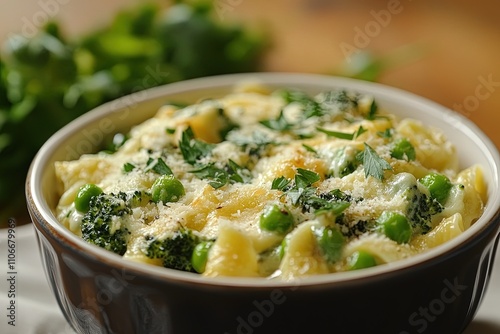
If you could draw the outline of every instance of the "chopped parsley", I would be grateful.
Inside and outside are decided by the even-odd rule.
[[[292,185],[291,186],[292,181],[282,176],[273,180],[271,187],[271,189],[280,190],[286,193],[286,195],[293,205],[302,207],[306,211],[313,209],[316,215],[327,213],[331,213],[338,215],[350,206],[349,202],[333,197],[327,198],[323,196],[317,196],[317,189],[312,185],[321,179],[318,173],[304,169],[298,168]]]
[[[194,170],[189,171],[194,174],[201,179],[208,179],[211,186],[215,189],[220,188],[227,184],[229,180],[229,176],[227,172],[223,169],[218,168],[213,163],[204,165]]]
[[[271,145],[275,145],[276,143],[270,139],[268,137],[265,133],[258,131],[253,132],[251,137],[242,136],[235,133],[230,133],[227,139],[231,142],[239,146],[244,150],[247,151],[250,156],[258,157],[262,156],[267,146]]]
[[[416,153],[415,149],[408,139],[404,138],[395,141],[392,146],[391,151],[391,157],[401,160],[403,160],[412,161],[416,159]]]
[[[316,154],[317,154],[317,151],[312,147],[308,145],[304,144],[302,144],[302,145],[306,151]]]
[[[149,158],[146,167],[144,171],[147,172],[152,170],[153,171],[158,174],[163,175],[173,175],[172,171],[167,165],[162,158],[152,159],[154,158]]]
[[[194,139],[194,134],[190,126],[182,133],[181,139],[179,143],[179,147],[185,161],[193,166],[200,159],[209,155],[215,146],[214,144],[207,143],[200,140]]]
[[[297,187],[301,188],[305,188],[310,186],[321,179],[318,173],[304,169],[300,168],[297,168],[297,173],[295,176],[295,183]]]
[[[328,136],[335,137],[340,139],[353,140],[360,136],[362,134],[367,131],[367,130],[360,126],[355,132],[351,133],[340,132],[328,130],[320,127],[315,128],[319,131],[327,135]]]
[[[376,178],[382,180],[384,176],[383,171],[386,170],[392,170],[392,168],[388,162],[383,159],[377,154],[375,150],[366,143],[364,143],[364,150],[358,154],[358,160],[362,161],[364,167],[365,173],[365,177],[371,176]]]
[[[277,178],[272,181],[271,189],[274,190],[278,190],[285,191],[286,187],[290,184],[291,180],[288,179],[283,176]]]
[[[287,90],[282,90],[281,95],[287,105],[294,103],[296,103],[300,105],[302,109],[301,119],[304,120],[313,117],[319,117],[325,114],[322,105],[313,98],[301,91]],[[287,131],[294,130],[299,136],[303,138],[308,136],[308,134],[300,134],[300,122],[296,123],[293,123],[286,119],[286,118],[282,109],[279,115],[276,119],[263,120],[260,123],[270,129],[278,131]]]
[[[243,183],[251,182],[249,181],[252,179],[252,175],[250,171],[247,169],[242,167],[235,162],[229,158],[227,168],[228,168],[228,172],[230,176],[230,179],[236,182]]]
[[[128,173],[132,171],[136,168],[136,166],[129,162],[128,162],[123,165],[123,171],[126,173]]]
[[[370,109],[366,117],[366,119],[370,120],[374,120],[376,117],[377,112],[378,110],[378,106],[375,100],[373,100],[370,106]]]
[[[321,104],[315,100],[305,93],[300,91],[292,90],[283,90],[281,94],[282,98],[284,99],[287,104],[296,103],[300,104],[302,106],[303,114],[303,118],[305,119],[317,116],[322,116],[324,113],[324,111]]]
[[[276,119],[272,119],[260,121],[261,124],[270,129],[278,131],[284,131],[291,130],[294,126],[296,124],[290,123],[288,121],[284,115],[283,111],[282,109],[279,115]]]
[[[322,100],[322,105],[324,109],[329,110],[336,112],[341,112],[343,113],[352,110],[356,110],[358,107],[358,94],[350,94],[344,90],[335,90],[331,91],[325,92],[321,94]]]
[[[229,183],[245,183],[249,182],[253,178],[249,170],[240,166],[235,162],[230,159],[224,168],[220,168],[215,165],[215,163],[211,163],[204,165],[198,166],[198,168],[189,172],[195,174],[198,178],[203,179],[207,179],[212,187],[216,189],[220,188]]]
[[[392,128],[387,128],[385,131],[381,131],[377,132],[377,135],[382,138],[389,139],[391,139],[393,136],[394,129]]]

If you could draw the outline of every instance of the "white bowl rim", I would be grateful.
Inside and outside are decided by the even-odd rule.
[[[71,122],[51,136],[41,148],[33,160],[27,180],[27,191],[40,215],[63,239],[67,239],[78,246],[80,251],[116,267],[147,275],[156,279],[199,284],[221,286],[262,287],[283,287],[328,284],[347,284],[361,280],[376,279],[428,262],[451,252],[482,231],[498,215],[500,208],[500,191],[495,192],[489,199],[482,217],[462,234],[440,246],[407,259],[358,271],[323,274],[300,278],[290,282],[263,278],[243,277],[219,277],[213,278],[132,261],[125,261],[121,256],[85,242],[59,223],[44,199],[39,182],[42,178],[44,167],[61,142],[75,131],[96,120],[113,111],[112,106],[123,105],[119,100],[127,101],[128,95],[104,104],[88,112]],[[233,85],[241,81],[256,80],[265,84],[284,86],[290,83],[304,85],[328,85],[361,91],[370,91],[376,96],[385,96],[408,103],[417,104],[440,114],[445,114],[456,122],[461,129],[467,133],[487,155],[494,169],[492,173],[498,186],[499,180],[500,156],[497,148],[478,126],[465,117],[431,100],[401,89],[383,84],[342,77],[319,74],[303,73],[262,72],[252,73],[227,74],[186,80],[148,89],[148,93],[134,99],[135,104],[154,99],[166,94],[173,94],[188,91]]]

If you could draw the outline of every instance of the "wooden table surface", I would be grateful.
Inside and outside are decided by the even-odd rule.
[[[217,18],[224,22],[243,22],[249,26],[267,31],[271,38],[271,47],[264,60],[262,70],[269,71],[335,73],[352,59],[351,51],[371,52],[379,57],[386,57],[405,50],[409,52],[402,62],[385,70],[377,81],[422,95],[457,111],[473,121],[500,147],[500,132],[496,129],[500,121],[500,30],[500,3],[496,0],[484,0],[477,2],[469,0],[443,0],[438,2],[430,0],[359,0],[355,2],[343,0],[214,0],[214,5],[218,5]],[[80,34],[107,22],[117,9],[133,5],[137,0],[32,0],[14,1],[2,0],[0,7],[0,41],[13,33],[31,33],[31,29],[50,17],[59,20],[68,34]]]

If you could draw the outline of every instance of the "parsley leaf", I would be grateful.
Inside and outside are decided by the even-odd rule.
[[[377,154],[375,150],[366,143],[364,143],[365,150],[358,154],[358,160],[362,160],[362,164],[364,165],[365,177],[371,176],[381,180],[383,179],[383,170],[392,170],[392,168],[388,162],[383,159]]]
[[[229,158],[228,164],[224,168],[220,168],[216,167],[214,163],[198,166],[198,168],[189,172],[194,174],[201,179],[208,179],[210,184],[213,188],[217,189],[231,182],[245,183],[249,182],[253,178],[249,170],[240,166],[235,162]]]
[[[275,179],[274,179],[272,183],[271,189],[274,190],[279,190],[284,191],[291,181],[289,180],[283,176],[280,177]]]
[[[225,170],[218,168],[212,163],[200,167],[200,168],[190,171],[191,173],[195,174],[198,178],[203,179],[210,179],[209,183],[212,187],[216,189],[220,188],[228,183],[229,179],[229,175]]]
[[[271,188],[286,192],[286,195],[292,204],[296,206],[299,205],[306,211],[314,208],[314,213],[317,215],[329,212],[338,215],[350,206],[350,203],[331,196],[328,198],[316,195],[317,189],[311,185],[320,180],[319,174],[305,169],[298,168],[294,180],[294,184],[290,187],[291,180],[288,179],[282,176],[273,180]]]
[[[229,158],[227,168],[228,168],[228,172],[230,176],[230,179],[236,182],[242,183],[246,183],[250,181],[252,179],[252,175],[250,171],[246,168],[242,167],[235,162]]]
[[[194,139],[194,134],[190,126],[182,134],[181,139],[179,143],[179,147],[185,161],[190,164],[193,165],[201,158],[209,155],[215,146],[214,144],[207,143],[200,140]]]
[[[278,117],[279,118],[260,121],[260,123],[270,129],[278,131],[284,131],[289,130],[293,128],[294,124],[288,122],[286,119],[282,110],[279,115]]]
[[[297,168],[297,173],[295,176],[295,183],[298,188],[305,188],[310,186],[314,183],[320,180],[320,177],[318,173],[304,169],[300,168]]]
[[[320,94],[320,98],[322,106],[326,113],[333,115],[335,115],[347,113],[352,110],[357,110],[358,106],[358,94],[353,94],[352,92],[348,92],[344,90],[333,90],[331,91],[327,91]]]
[[[364,129],[361,125],[355,133],[354,132],[353,139],[359,138],[358,137],[362,134],[364,133],[368,130]]]
[[[318,153],[314,148],[306,144],[302,144],[303,147],[306,151],[316,154]]]
[[[376,118],[376,114],[378,110],[378,106],[375,100],[373,100],[370,106],[370,109],[366,117],[366,119],[370,120],[374,120]]]
[[[327,135],[328,136],[335,137],[340,139],[351,140],[355,139],[361,135],[363,133],[368,131],[361,126],[353,133],[349,133],[333,131],[329,130],[319,127],[315,128],[319,131]]]
[[[136,166],[129,162],[128,162],[123,165],[123,171],[126,173],[128,173],[135,169]]]
[[[324,112],[321,104],[316,101],[304,92],[291,90],[284,90],[281,95],[287,104],[296,103],[300,104],[302,106],[304,119],[310,118],[316,116],[323,116]]]
[[[172,171],[167,165],[162,158],[154,159],[150,158],[147,163],[147,165],[144,171],[147,172],[151,170],[152,170],[158,174],[163,175],[173,175]]]
[[[387,139],[389,139],[393,137],[394,128],[387,128],[386,130],[382,132],[382,131],[377,132],[377,135],[382,138]]]
[[[335,131],[328,130],[320,127],[315,128],[320,132],[321,132],[327,135],[327,136],[339,138],[339,139],[352,140],[354,136],[352,133],[339,132]]]
[[[294,103],[296,103],[300,105],[302,109],[301,119],[304,120],[313,117],[318,117],[324,115],[324,111],[322,105],[307,94],[301,91],[285,90],[281,92],[281,96],[287,105]],[[264,120],[259,123],[273,130],[280,131],[284,131],[293,130],[300,131],[300,123],[292,123],[288,121],[284,115],[283,111],[282,109],[277,119]],[[302,134],[298,133],[299,137]]]

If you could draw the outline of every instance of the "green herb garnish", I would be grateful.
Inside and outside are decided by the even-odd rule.
[[[316,154],[317,154],[317,151],[312,147],[308,145],[304,144],[302,144],[302,145],[306,151]]]
[[[173,175],[172,171],[167,165],[162,158],[159,158],[155,159],[149,158],[146,167],[144,171],[147,172],[151,170],[158,174],[163,175]]]
[[[235,182],[244,183],[248,182],[252,179],[252,175],[250,171],[247,169],[239,165],[235,162],[229,158],[227,168],[228,168],[229,178]]]
[[[198,178],[203,179],[208,179],[211,186],[216,189],[220,188],[228,183],[229,179],[228,173],[224,170],[217,167],[212,163],[211,163],[190,171],[191,173],[195,174]]]
[[[340,132],[328,130],[320,127],[315,128],[319,131],[327,135],[328,136],[335,137],[341,139],[349,140],[353,140],[360,136],[362,134],[367,131],[367,130],[360,126],[355,132],[351,133]]]
[[[391,157],[401,160],[403,160],[412,161],[416,159],[416,153],[415,149],[408,139],[404,138],[401,138],[393,143],[391,150]]]
[[[294,126],[294,124],[288,122],[284,115],[283,111],[281,111],[278,117],[279,118],[260,121],[260,123],[270,129],[278,131],[284,131],[291,130]]]
[[[377,135],[382,138],[389,139],[393,137],[393,135],[394,129],[390,128],[389,128],[384,131],[381,131],[377,132]]]
[[[376,118],[376,114],[378,110],[378,106],[375,100],[373,100],[370,106],[370,109],[366,117],[367,120],[374,120]]]
[[[249,170],[240,166],[235,162],[229,158],[228,164],[223,168],[216,167],[214,163],[210,163],[205,165],[201,165],[196,169],[189,172],[195,174],[198,178],[203,179],[209,180],[209,184],[214,188],[217,189],[231,182],[234,183],[245,183],[251,180],[252,176]]]
[[[214,144],[207,143],[200,140],[194,139],[194,134],[190,126],[184,131],[183,131],[181,139],[179,143],[179,147],[185,161],[193,166],[199,159],[209,155],[215,146]]]
[[[273,180],[271,188],[272,189],[284,191],[286,195],[293,205],[300,206],[306,211],[312,209],[316,215],[327,213],[331,213],[338,215],[351,205],[350,203],[342,200],[338,200],[332,196],[329,198],[325,198],[317,195],[317,191],[313,184],[321,179],[318,173],[304,169],[298,168],[294,180],[293,185],[290,185],[292,181],[282,176]]]
[[[381,180],[383,179],[383,170],[392,170],[392,168],[388,162],[383,159],[377,154],[375,150],[366,143],[364,143],[364,147],[365,147],[364,151],[360,152],[357,157],[362,163],[364,167],[365,173],[365,177],[371,176]]]
[[[296,103],[300,104],[303,110],[302,117],[305,119],[310,118],[316,116],[323,116],[324,112],[321,104],[316,101],[304,92],[292,90],[284,90],[281,95],[287,104]]]
[[[128,162],[123,165],[123,171],[126,173],[128,173],[135,169],[136,166],[131,163]]]
[[[271,187],[272,190],[279,190],[284,191],[286,187],[290,184],[291,180],[288,179],[283,176],[282,176],[273,180]]]

